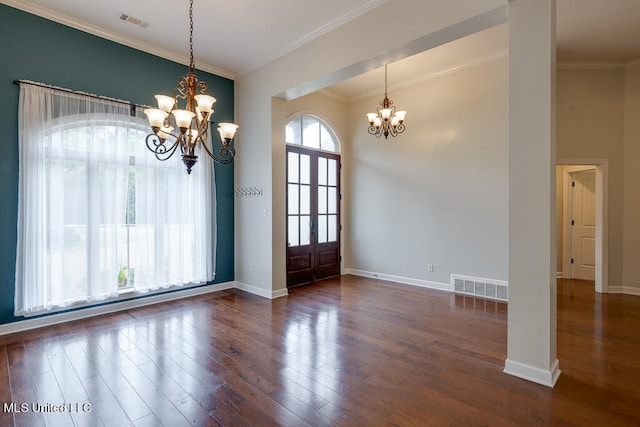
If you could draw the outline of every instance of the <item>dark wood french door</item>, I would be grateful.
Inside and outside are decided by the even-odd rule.
[[[340,274],[340,155],[288,145],[287,153],[287,287],[313,282],[315,280]]]

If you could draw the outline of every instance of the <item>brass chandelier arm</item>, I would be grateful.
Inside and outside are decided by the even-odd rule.
[[[161,161],[165,161],[169,159],[175,152],[180,144],[180,138],[177,138],[168,148],[165,140],[163,140],[154,133],[150,133],[152,134],[148,134],[145,141],[148,149],[155,154],[156,158]]]
[[[209,157],[210,157],[215,161],[222,164],[227,164],[232,162],[235,155],[235,148],[228,143],[223,143],[220,149],[220,157],[214,154],[212,149],[211,149],[203,142],[201,145]]]

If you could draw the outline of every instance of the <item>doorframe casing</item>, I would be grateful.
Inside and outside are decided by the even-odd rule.
[[[557,159],[556,164],[563,167],[562,185],[563,197],[562,215],[563,221],[562,254],[563,275],[566,276],[571,271],[570,232],[570,196],[571,186],[570,173],[596,168],[596,190],[595,199],[596,219],[595,242],[595,291],[601,293],[607,293],[609,288],[608,279],[608,201],[609,162],[607,159]]]

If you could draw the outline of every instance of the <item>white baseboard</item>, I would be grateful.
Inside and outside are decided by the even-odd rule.
[[[452,292],[452,287],[450,283],[444,283],[427,281],[419,279],[410,278],[367,271],[355,269],[345,269],[345,274],[350,274],[358,276],[389,281],[420,287],[445,291]]]
[[[638,296],[640,296],[640,288],[634,287],[630,287],[626,286],[625,288],[624,286],[624,293],[627,294]]]
[[[609,292],[607,293],[622,294],[627,294],[631,295],[640,296],[640,288],[627,286],[609,286],[607,290]]]
[[[141,298],[137,298],[96,306],[35,318],[23,320],[6,324],[0,325],[0,336],[34,329],[87,318],[116,312],[180,299],[235,288],[235,281],[196,287],[172,292],[167,292]]]
[[[235,284],[235,288],[266,298],[270,299],[274,299],[286,296],[288,295],[288,291],[286,288],[273,291],[271,291],[251,285],[244,283],[236,281]]]
[[[537,367],[518,362],[506,358],[505,364],[504,373],[511,375],[552,388],[554,387],[560,375],[559,363],[557,359],[554,360],[549,370],[542,369]]]

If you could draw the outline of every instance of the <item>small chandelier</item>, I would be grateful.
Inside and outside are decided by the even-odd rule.
[[[172,157],[179,147],[182,154],[182,160],[190,175],[192,167],[196,164],[198,156],[194,154],[196,146],[200,144],[206,153],[216,162],[226,164],[232,162],[235,155],[235,150],[231,143],[238,127],[235,123],[219,123],[217,128],[222,142],[219,156],[213,153],[213,147],[208,147],[206,143],[208,136],[210,118],[214,111],[212,107],[216,101],[215,97],[205,94],[209,86],[203,81],[199,81],[195,73],[195,64],[193,54],[193,0],[190,0],[189,16],[190,28],[189,44],[190,48],[190,62],[188,75],[179,77],[178,84],[175,88],[173,97],[164,95],[154,95],[158,103],[158,108],[144,109],[153,132],[146,137],[146,143],[149,150],[154,153],[157,159],[164,161]],[[185,100],[185,109],[179,109],[178,100]]]
[[[390,134],[392,138],[405,131],[404,119],[407,111],[397,111],[393,101],[388,99],[387,86],[387,65],[385,65],[385,87],[384,98],[380,103],[376,113],[367,113],[369,124],[368,132],[372,135],[374,135],[379,138],[383,134],[386,140]]]

